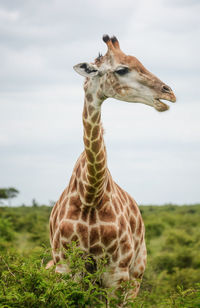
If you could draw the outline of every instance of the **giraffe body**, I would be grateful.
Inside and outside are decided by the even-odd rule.
[[[100,258],[105,254],[108,258],[108,277],[105,275],[103,284],[110,287],[121,283],[121,281],[136,278],[141,278],[145,269],[146,259],[146,249],[144,239],[144,227],[141,215],[136,202],[122,189],[114,182],[108,170],[108,178],[105,192],[100,202],[97,206],[88,206],[83,204],[80,197],[81,192],[77,178],[81,179],[81,176],[85,173],[86,159],[85,153],[83,152],[76,163],[69,185],[63,193],[54,207],[51,216],[51,243],[53,250],[53,257],[55,264],[64,258],[63,254],[62,247],[66,248],[69,243],[73,241],[78,241],[80,248],[95,259]],[[58,265],[58,272],[61,267]]]
[[[142,278],[145,269],[146,261],[145,231],[143,221],[138,206],[132,197],[114,182],[107,166],[107,158],[103,135],[103,130],[101,122],[101,104],[107,97],[111,97],[130,102],[138,101],[152,106],[159,111],[166,111],[169,107],[158,99],[163,98],[175,102],[175,97],[171,89],[144,68],[136,58],[125,55],[120,49],[117,39],[104,36],[104,40],[109,48],[104,57],[100,56],[96,59],[94,64],[82,63],[75,66],[75,70],[87,78],[84,85],[85,95],[83,114],[84,138],[84,150],[75,165],[69,184],[53,208],[50,219],[50,238],[54,263],[58,272],[68,272],[67,264],[56,264],[64,258],[63,248],[67,247],[72,241],[76,241],[80,248],[96,260],[106,255],[108,261],[107,270],[102,279],[103,285],[107,287],[118,286],[124,281],[135,280],[135,287],[132,293],[133,298],[137,295],[139,288],[138,278]]]

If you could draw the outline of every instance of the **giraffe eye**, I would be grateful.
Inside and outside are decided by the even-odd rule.
[[[122,68],[121,68],[115,71],[117,74],[121,76],[127,74],[129,72],[129,68],[128,67],[124,67]]]

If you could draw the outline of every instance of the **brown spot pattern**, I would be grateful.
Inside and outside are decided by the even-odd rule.
[[[94,101],[93,100],[92,94],[88,93],[87,95],[86,93],[86,99],[90,102]]]
[[[144,267],[141,265],[139,268],[139,269],[142,273],[144,271]]]
[[[95,159],[93,153],[88,149],[84,150],[86,151],[87,157],[89,161],[89,162],[94,163]]]
[[[100,210],[98,214],[99,214],[99,218],[101,221],[108,222],[113,222],[117,219],[116,218],[115,214],[111,206],[108,203],[108,205],[101,209]]]
[[[115,209],[116,214],[118,215],[120,211],[119,210],[119,209],[116,198],[113,196],[112,197],[112,203]]]
[[[142,229],[142,222],[141,217],[139,217],[138,222],[138,224],[136,232],[136,233],[138,237],[141,233]]]
[[[79,179],[80,178],[81,172],[80,165],[79,164],[76,171],[76,175]]]
[[[55,262],[58,263],[60,261],[60,257],[58,256],[55,257]]]
[[[82,197],[83,195],[84,197],[84,190],[83,183],[81,182],[79,182],[79,191]]]
[[[72,193],[76,191],[77,189],[77,181],[75,178],[74,181],[71,185],[71,187],[70,185],[71,191]]]
[[[85,158],[86,157],[82,158],[81,163],[81,164],[82,169],[85,165],[85,161],[86,162]]]
[[[96,156],[96,161],[102,161],[105,155],[103,150],[99,151],[101,152]]]
[[[88,218],[89,212],[89,208],[88,207],[84,207],[82,210],[82,212],[81,219],[86,222]]]
[[[125,258],[119,263],[119,267],[125,268],[123,267],[128,267],[132,258],[132,254],[131,254]]]
[[[139,241],[137,239],[135,242],[135,251],[137,251],[139,245]]]
[[[97,120],[100,120],[100,116],[99,112],[96,112],[92,117],[91,119],[93,123],[97,122]]]
[[[90,184],[95,184],[96,182],[96,178],[92,176],[91,177],[88,173],[87,177]]]
[[[116,239],[117,235],[116,227],[115,226],[105,225],[101,225],[100,227],[101,239],[102,243],[106,246],[109,246],[114,239]]]
[[[121,194],[124,200],[124,202],[127,202],[127,199],[126,192],[120,187],[119,186]]]
[[[53,242],[53,246],[54,250],[57,250],[58,249],[60,245],[59,246],[60,242],[60,233],[58,230],[54,238]]]
[[[93,186],[86,184],[85,185],[85,189],[86,189],[89,194],[90,192],[90,194],[95,192],[96,190]]]
[[[57,230],[57,219],[58,211],[56,208],[56,212],[54,214],[52,224],[54,230],[54,232],[56,228]]]
[[[97,245],[90,247],[89,251],[90,253],[95,255],[99,255],[103,253],[103,249],[102,246],[98,245]]]
[[[129,203],[131,212],[133,212],[136,217],[138,213],[137,207],[134,202],[129,195]]]
[[[76,229],[78,235],[81,240],[81,243],[82,241],[84,247],[87,248],[88,246],[88,227],[80,223],[78,223]]]
[[[103,162],[97,163],[95,164],[95,168],[97,171],[97,172],[101,170],[102,168],[103,166],[104,168],[105,162],[104,160]]]
[[[96,209],[95,208],[91,208],[89,218],[89,224],[91,225],[96,223],[97,221],[96,213]]]
[[[111,191],[111,184],[109,179],[107,185],[106,189],[109,194]]]
[[[50,222],[50,237],[51,239],[53,235],[52,222]]]
[[[117,248],[118,244],[116,240],[115,242],[108,250],[107,249],[108,253],[113,254]]]
[[[75,243],[79,244],[79,240],[77,235],[75,235],[71,238],[71,242],[77,242]]]
[[[120,238],[122,234],[126,229],[126,222],[123,216],[121,215],[119,219],[118,226],[119,224],[119,236]]]
[[[84,121],[84,123],[85,131],[88,137],[90,137],[92,127],[91,124],[86,121]]]
[[[97,141],[93,141],[92,144],[92,151],[96,153],[98,153],[100,151],[101,145],[101,143],[98,139]]]
[[[136,270],[133,274],[134,279],[135,278],[139,278],[139,274]]]
[[[122,254],[126,254],[131,248],[131,246],[129,242],[128,237],[126,234],[121,240],[120,243],[121,252]]]
[[[94,166],[92,164],[88,163],[87,166],[88,171],[91,176],[94,176],[96,173]]]
[[[121,211],[122,213],[123,211],[123,206],[122,199],[118,198],[120,197],[118,196],[116,197],[118,206]]]
[[[96,137],[98,137],[100,132],[100,128],[99,125],[95,125],[92,130],[92,139],[94,140],[98,138]]]
[[[70,205],[68,210],[67,217],[68,219],[77,220],[78,220],[80,215],[81,210],[80,206],[81,208],[81,202],[79,196],[74,197],[73,195],[71,198],[70,196],[70,203],[69,201]]]
[[[112,259],[115,263],[116,262],[119,256],[119,252],[118,249],[113,253],[112,258]]]
[[[97,173],[96,172],[96,176],[99,180],[100,179],[105,175],[105,170],[106,172],[105,167],[103,170]]]
[[[90,236],[90,246],[94,245],[95,243],[99,241],[100,235],[99,237],[99,232],[98,227],[95,227],[91,229]]]
[[[59,228],[61,233],[62,237],[69,238],[72,234],[74,230],[73,224],[69,222],[65,221],[62,221],[60,224]]]
[[[83,118],[86,119],[87,119],[88,115],[86,104],[84,106],[83,114]]]
[[[132,215],[130,219],[130,224],[132,233],[135,233],[136,223],[136,221],[134,217]]]
[[[60,222],[65,215],[66,211],[66,206],[67,200],[63,202],[61,206],[61,209],[59,215],[59,220]]]
[[[84,142],[85,146],[89,148],[90,147],[90,143],[89,139],[85,136],[84,138]]]
[[[137,260],[136,265],[137,263],[137,265],[141,263],[142,258],[140,256]]]
[[[93,201],[94,197],[94,195],[90,194],[86,194],[85,196],[85,200],[87,203],[91,203]]]
[[[96,180],[96,184],[95,182],[94,187],[98,187],[99,188],[104,182],[104,178],[100,178],[100,180],[99,178],[97,182]]]

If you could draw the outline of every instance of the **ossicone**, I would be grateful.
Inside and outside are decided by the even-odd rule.
[[[103,38],[103,41],[107,44],[108,48],[109,49],[114,51],[116,49],[120,49],[120,47],[118,39],[117,40],[116,36],[114,36],[110,37],[108,34],[104,34],[102,40]]]
[[[103,40],[106,44],[109,40],[110,42],[110,37],[106,34],[104,34],[102,40],[103,38]]]

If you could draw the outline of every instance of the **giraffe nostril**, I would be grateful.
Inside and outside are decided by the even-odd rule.
[[[163,85],[161,89],[162,92],[167,93],[171,93],[172,91],[172,90],[169,86],[165,85]]]

